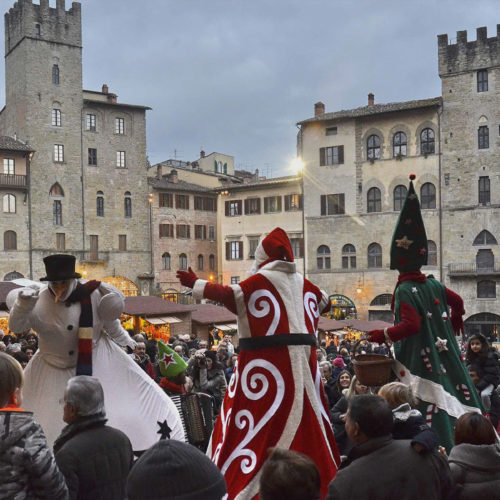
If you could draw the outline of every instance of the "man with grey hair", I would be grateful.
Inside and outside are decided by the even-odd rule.
[[[63,419],[68,424],[54,443],[54,452],[57,465],[65,477],[71,499],[104,499],[109,500],[125,498],[127,476],[133,461],[132,446],[127,436],[119,430],[105,425],[106,421],[103,390],[98,378],[83,375],[74,377],[68,381],[64,395]]]

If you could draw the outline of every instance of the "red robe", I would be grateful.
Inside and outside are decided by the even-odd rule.
[[[222,303],[238,316],[238,328],[241,350],[235,370],[226,393],[219,417],[216,422],[207,453],[224,474],[228,490],[228,499],[253,499],[258,497],[259,473],[271,447],[290,449],[306,454],[315,462],[320,472],[322,483],[322,499],[326,494],[328,485],[335,475],[340,459],[328,416],[326,400],[316,358],[316,348],[312,345],[278,345],[256,349],[242,347],[249,341],[250,346],[258,338],[264,341],[288,343],[298,339],[278,339],[269,337],[301,335],[308,341],[316,334],[319,315],[330,307],[329,299],[324,292],[297,273],[293,262],[275,261],[263,266],[258,273],[238,285],[224,286],[197,280],[193,289],[193,297],[199,298],[205,297]]]

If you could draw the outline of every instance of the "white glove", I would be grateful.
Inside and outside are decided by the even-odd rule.
[[[35,305],[39,297],[39,294],[40,290],[38,289],[35,290],[31,288],[23,288],[19,293],[18,295],[18,299],[24,304],[28,305],[29,304],[33,306]]]

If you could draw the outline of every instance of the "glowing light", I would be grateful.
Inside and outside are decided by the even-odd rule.
[[[290,165],[293,171],[298,174],[302,172],[304,168],[304,164],[303,160],[299,157],[295,157],[291,162]]]
[[[214,281],[214,276],[215,275],[211,274],[209,276],[209,281]]]
[[[362,290],[359,286],[356,290],[357,293],[360,294],[361,294]]]

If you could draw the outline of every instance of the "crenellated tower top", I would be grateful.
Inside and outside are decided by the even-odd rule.
[[[82,43],[81,28],[81,3],[74,2],[68,11],[65,7],[65,0],[56,0],[56,8],[50,7],[49,0],[40,0],[39,5],[30,0],[18,0],[4,17],[5,21],[5,51],[6,57],[24,38],[37,39],[54,43],[81,47]]]
[[[452,44],[449,43],[447,34],[438,35],[439,76],[442,77],[459,73],[500,66],[500,24],[497,24],[497,32],[496,36],[488,38],[486,27],[477,28],[477,35],[475,41],[467,41],[467,30],[457,32],[456,43]]]

